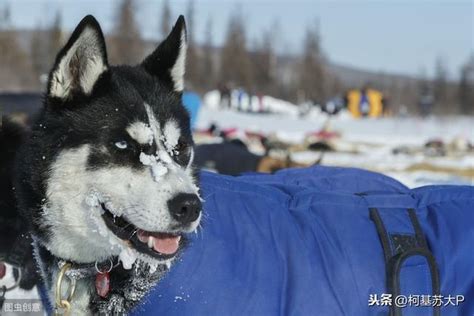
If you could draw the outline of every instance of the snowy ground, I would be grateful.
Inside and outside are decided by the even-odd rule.
[[[329,120],[329,130],[339,132],[342,137],[332,142],[339,150],[327,153],[323,156],[322,165],[358,167],[385,173],[397,179],[410,187],[432,184],[474,184],[474,151],[454,151],[443,157],[431,157],[419,152],[393,155],[392,149],[402,146],[410,148],[421,148],[427,141],[435,139],[441,140],[447,145],[456,142],[458,147],[466,142],[474,143],[474,117],[464,117],[428,118],[427,119],[409,118],[353,119],[347,112]],[[291,144],[297,145],[303,143],[307,134],[321,129],[328,121],[328,115],[316,111],[305,117],[299,117],[297,113],[291,112],[272,114],[263,114],[239,112],[232,110],[217,110],[215,106],[208,106],[201,109],[197,123],[197,128],[206,128],[213,122],[224,128],[236,128],[270,135]],[[310,163],[320,158],[320,153],[308,151],[299,151],[292,154],[294,161]]]

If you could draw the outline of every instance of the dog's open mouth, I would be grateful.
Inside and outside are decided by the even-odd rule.
[[[109,211],[104,203],[101,203],[101,206],[104,211],[102,217],[109,230],[119,238],[130,244],[136,250],[155,258],[164,260],[173,258],[184,245],[185,239],[183,235],[161,232],[151,232],[140,229],[132,224],[122,217],[116,216]]]

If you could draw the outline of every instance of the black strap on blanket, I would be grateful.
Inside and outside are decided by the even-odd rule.
[[[391,212],[382,212],[376,208],[369,208],[370,212],[370,218],[374,223],[382,245],[386,266],[386,284],[389,295],[390,293],[393,299],[401,295],[414,295],[421,294],[434,296],[435,295],[440,295],[440,284],[438,271],[435,259],[428,246],[414,209],[407,209],[404,217],[399,212],[396,221],[387,218]],[[407,259],[417,256],[426,259],[420,261],[417,266],[428,271],[431,279],[431,289],[429,284],[420,284],[411,289],[407,278],[415,278],[421,271],[403,266]],[[430,309],[426,307],[418,309],[419,315],[440,315],[440,306],[435,305]],[[395,316],[401,316],[403,308],[393,303],[390,308],[390,315]],[[405,232],[400,233],[400,227],[398,224],[401,219],[407,226],[411,226],[410,233]],[[408,291],[420,291],[420,288],[424,293],[411,293]],[[404,289],[403,294],[401,288],[401,282],[404,282]],[[401,277],[402,271],[404,278]]]

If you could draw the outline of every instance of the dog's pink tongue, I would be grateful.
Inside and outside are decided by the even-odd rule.
[[[158,237],[159,236],[150,237],[150,238],[154,238],[154,247],[153,245],[154,250],[163,254],[173,254],[177,251],[179,247],[179,243],[181,236],[165,236],[167,237],[162,236]]]

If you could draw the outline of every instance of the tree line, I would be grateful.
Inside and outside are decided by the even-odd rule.
[[[299,104],[308,101],[320,104],[335,96],[342,96],[349,88],[359,88],[367,84],[382,91],[395,112],[402,105],[406,106],[409,112],[418,113],[418,105],[424,94],[431,93],[433,97],[433,112],[441,114],[453,113],[474,114],[474,53],[460,70],[458,83],[448,80],[446,65],[441,58],[436,61],[434,78],[428,79],[424,73],[411,80],[394,79],[393,76],[380,74],[375,82],[367,82],[363,77],[358,81],[348,82],[344,77],[333,70],[321,44],[321,36],[318,23],[314,23],[308,26],[301,46],[300,56],[283,56],[276,53],[276,44],[279,22],[275,23],[261,33],[261,38],[249,40],[244,18],[241,10],[235,10],[228,19],[227,31],[222,47],[217,47],[214,42],[212,16],[206,22],[204,41],[198,44],[195,39],[195,4],[193,0],[189,0],[185,13],[188,29],[187,88],[202,93],[219,87],[234,88],[242,88],[254,95],[267,94]],[[0,91],[41,90],[56,54],[67,38],[61,26],[62,22],[60,13],[56,14],[50,25],[37,27],[25,42],[12,27],[9,9],[6,5],[0,12]],[[132,0],[121,0],[117,5],[115,14],[114,27],[106,37],[110,64],[135,64],[156,46],[156,42],[147,41],[142,38],[136,15],[137,3]],[[168,34],[174,21],[174,16],[168,0],[164,0],[159,15],[159,33],[162,39]]]

